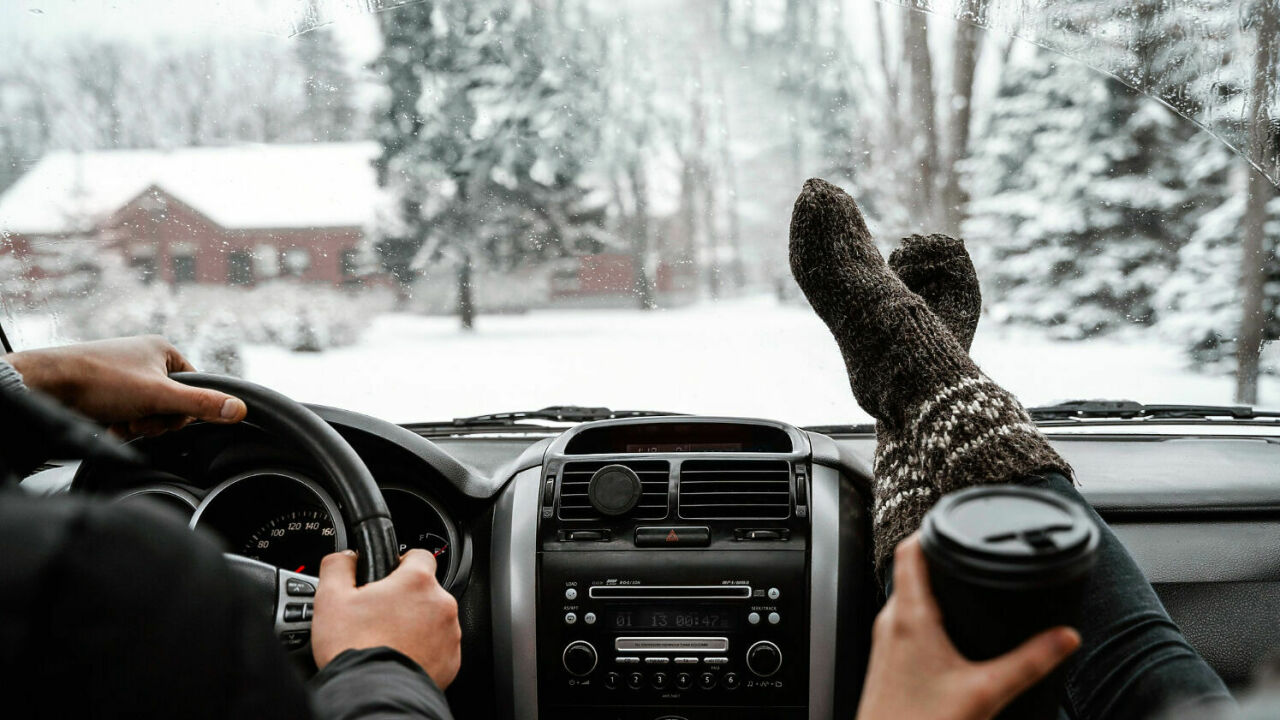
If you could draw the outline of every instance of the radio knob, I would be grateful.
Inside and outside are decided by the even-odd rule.
[[[752,645],[746,653],[746,666],[756,675],[760,677],[768,677],[774,675],[780,668],[782,664],[782,655],[778,646],[769,641],[759,641]]]
[[[605,466],[594,473],[588,485],[588,497],[592,507],[602,514],[608,516],[617,516],[625,514],[633,509],[640,500],[642,487],[639,477],[632,469],[623,465],[614,464]]]
[[[595,648],[589,643],[584,641],[576,641],[567,645],[562,655],[562,663],[567,672],[575,676],[581,677],[589,674],[595,669],[598,658]]]

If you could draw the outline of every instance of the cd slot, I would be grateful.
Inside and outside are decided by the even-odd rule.
[[[653,599],[749,599],[753,593],[751,587],[744,585],[718,586],[652,586],[634,585],[632,586],[594,586],[589,589],[589,597],[593,599],[622,600]]]

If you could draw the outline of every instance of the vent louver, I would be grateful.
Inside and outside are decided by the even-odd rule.
[[[603,516],[591,506],[588,496],[588,486],[594,473],[607,465],[625,465],[635,472],[641,480],[642,492],[638,503],[634,509],[627,513],[627,517],[643,520],[659,520],[667,517],[668,507],[669,464],[665,461],[580,461],[566,463],[561,475],[560,496],[558,515],[561,520],[599,520]]]
[[[682,463],[678,491],[679,516],[684,519],[704,519],[782,520],[790,517],[791,479],[790,464],[784,461],[722,460],[689,460]]]

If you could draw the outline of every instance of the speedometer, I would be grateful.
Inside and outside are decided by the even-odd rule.
[[[240,552],[246,556],[296,573],[318,574],[321,558],[336,551],[336,531],[332,520],[325,510],[317,508],[296,510],[272,519],[252,533]]]

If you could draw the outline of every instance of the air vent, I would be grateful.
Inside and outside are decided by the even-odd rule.
[[[593,474],[605,465],[620,464],[629,467],[639,476],[642,486],[642,492],[638,504],[626,517],[643,520],[657,520],[666,518],[668,513],[669,464],[665,461],[631,461],[611,462],[584,461],[566,463],[561,475],[559,514],[560,520],[599,520],[603,518],[591,505],[588,498],[588,487]]]
[[[782,461],[719,460],[689,460],[682,463],[678,492],[679,514],[682,519],[723,519],[780,520],[790,516],[791,474],[789,462]]]

